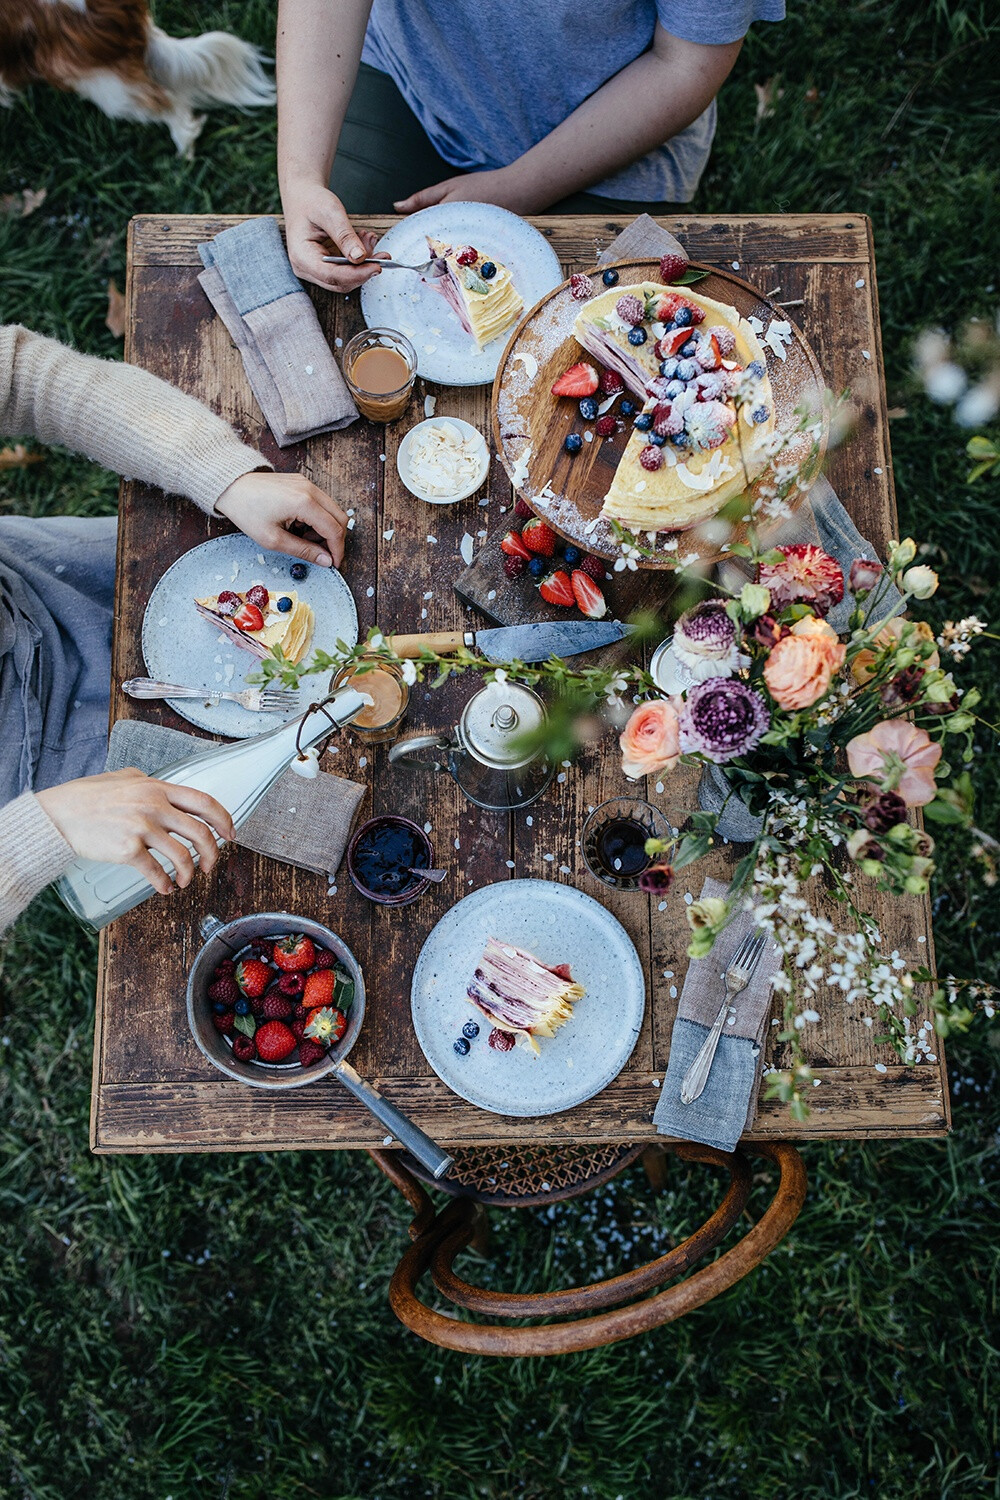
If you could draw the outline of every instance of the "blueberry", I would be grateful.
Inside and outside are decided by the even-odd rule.
[[[658,447],[664,446],[666,439],[665,437],[655,432],[651,432],[649,438],[650,445],[651,444]]]
[[[246,1015],[250,1010],[249,1001],[245,998],[240,998],[235,1002],[234,1009],[237,1015]]]
[[[641,413],[635,418],[634,427],[641,431],[648,431],[652,426],[653,418],[651,413]]]
[[[635,410],[634,402],[624,398],[619,405],[619,410],[621,415],[626,418],[632,416]]]
[[[659,368],[660,375],[669,380],[674,378],[676,374],[678,362],[676,358],[672,357],[668,357],[660,363]]]
[[[683,392],[685,388],[684,382],[679,379],[671,379],[668,384],[665,391],[665,395],[668,400],[672,400]]]
[[[670,440],[674,445],[679,447],[686,446],[688,442],[688,437],[682,432],[671,436]]]
[[[459,1055],[464,1056],[468,1054],[470,1050],[470,1041],[464,1036],[460,1036],[453,1042],[453,1050]]]
[[[479,275],[486,280],[491,280],[496,274],[496,265],[490,261],[484,261],[479,268]]]
[[[604,271],[602,278],[603,284],[608,287],[613,287],[619,282],[619,273],[615,270],[610,268]]]
[[[540,557],[533,557],[528,563],[528,570],[531,575],[536,578],[542,577],[546,571],[546,561]]]
[[[680,355],[685,358],[691,358],[696,354],[698,347],[698,341],[694,338],[689,338],[681,347],[679,351]]]
[[[564,555],[564,560],[567,566],[573,567],[579,562],[581,555],[580,550],[575,547],[570,545],[565,548]]]
[[[293,600],[288,596],[280,596],[276,602],[276,608],[279,612],[284,613],[291,611],[293,607]]]
[[[747,367],[747,373],[758,379],[763,377],[765,372],[764,364],[758,360],[753,360]]]
[[[571,432],[566,437],[564,441],[564,448],[568,453],[573,454],[579,452],[582,447],[582,437],[579,433]]]
[[[663,323],[664,334],[669,333],[675,330],[677,326],[676,322],[672,319]]]
[[[294,562],[290,568],[290,574],[293,579],[300,581],[306,577],[308,570],[306,565],[301,562]]]
[[[690,308],[685,306],[677,310],[674,316],[674,325],[677,327],[686,327],[691,325],[693,316]]]
[[[228,1007],[222,1002],[213,1002],[213,1012],[218,1015],[224,1014]]]
[[[686,358],[679,361],[677,369],[677,378],[682,381],[686,382],[694,379],[701,373],[700,368],[694,359]]]
[[[595,420],[598,414],[598,401],[592,396],[588,396],[581,399],[578,404],[579,411],[582,418],[587,421],[591,421]]]
[[[640,346],[646,342],[648,336],[646,330],[638,325],[630,329],[627,336],[628,342],[634,346]]]
[[[751,415],[752,421],[756,424],[761,424],[767,421],[769,414],[768,407],[761,405],[752,410]]]
[[[470,1040],[474,1039],[479,1035],[480,1027],[474,1020],[469,1020],[463,1026],[462,1031],[462,1035]]]

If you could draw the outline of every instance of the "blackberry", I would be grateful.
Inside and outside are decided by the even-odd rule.
[[[612,287],[618,284],[619,278],[619,274],[617,270],[610,268],[604,271],[602,277],[603,284],[607,287]]]

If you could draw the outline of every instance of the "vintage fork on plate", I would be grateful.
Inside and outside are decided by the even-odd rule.
[[[735,996],[747,987],[761,956],[768,936],[759,929],[751,929],[730,961],[724,973],[725,999],[705,1041],[682,1081],[680,1092],[681,1104],[692,1104],[700,1095],[706,1086],[726,1020]]]
[[[324,262],[344,266],[359,266],[367,264],[376,264],[385,269],[405,269],[416,273],[427,279],[438,279],[447,274],[447,266],[444,257],[433,257],[426,262],[418,265],[410,265],[393,260],[376,257],[365,257],[359,260],[354,260],[349,257],[326,255],[322,257]]]
[[[250,712],[279,713],[293,709],[299,705],[298,694],[289,690],[274,688],[256,688],[233,691],[177,685],[140,677],[125,680],[121,686],[126,694],[137,699],[197,699],[209,702],[234,701]]]

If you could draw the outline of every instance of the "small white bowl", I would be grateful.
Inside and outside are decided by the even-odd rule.
[[[402,440],[397,451],[397,469],[401,480],[409,493],[427,503],[435,505],[448,505],[466,499],[478,490],[487,476],[490,458],[488,445],[479,430],[464,420],[444,414],[423,420],[410,430]],[[434,496],[423,492],[413,484],[409,476],[409,456],[414,438],[425,429],[442,424],[448,422],[462,431],[464,435],[472,435],[479,439],[482,446],[480,467],[473,482],[459,492],[449,496]]]

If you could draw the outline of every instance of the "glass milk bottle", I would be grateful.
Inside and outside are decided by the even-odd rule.
[[[299,749],[305,751],[357,714],[368,700],[352,688],[345,688],[324,706],[260,736],[235,743],[216,745],[166,766],[155,774],[157,780],[205,792],[217,800],[230,814],[237,830],[249,817],[269,789],[297,757]],[[153,886],[131,866],[78,858],[71,864],[55,888],[71,912],[97,931],[155,894]],[[172,877],[175,868],[154,849],[152,855]],[[198,854],[188,845],[197,865]]]

